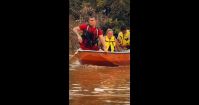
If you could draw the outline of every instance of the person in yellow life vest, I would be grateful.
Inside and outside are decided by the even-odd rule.
[[[107,31],[105,37],[105,44],[107,51],[113,52],[119,50],[118,48],[118,44],[117,40],[113,34],[113,30],[111,29],[107,29]]]
[[[127,50],[130,49],[130,30],[127,30],[126,26],[124,25],[122,25],[120,30],[122,31],[120,32],[119,33],[117,39],[118,39],[119,45],[123,50]]]

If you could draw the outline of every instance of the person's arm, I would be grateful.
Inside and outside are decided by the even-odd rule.
[[[106,53],[107,51],[105,43],[105,40],[103,36],[104,35],[99,35],[99,39],[100,41],[103,46],[103,49]]]
[[[121,37],[122,35],[120,34],[122,34],[120,31],[118,34],[117,40],[118,44],[118,46],[121,46],[122,42],[121,44],[122,41]]]
[[[82,43],[82,38],[80,34],[79,33],[80,29],[78,25],[77,27],[74,27],[73,30],[77,36],[79,43]]]
[[[102,45],[101,41],[98,41],[98,45],[100,48],[101,50],[103,46]]]
[[[121,49],[119,45],[120,45],[117,39],[115,37],[115,41],[116,45],[115,47],[117,51],[121,51]]]

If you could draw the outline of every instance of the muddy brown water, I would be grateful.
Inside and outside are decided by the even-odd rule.
[[[102,66],[86,65],[81,65],[78,61],[70,65],[69,74],[69,105],[130,105],[130,66],[109,67]]]

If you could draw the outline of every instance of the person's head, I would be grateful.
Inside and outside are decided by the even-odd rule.
[[[120,31],[121,29],[121,31],[124,35],[127,31],[127,29],[125,25],[122,25]]]
[[[88,3],[87,5],[86,3],[86,7],[88,7],[88,8],[92,6]]]
[[[107,35],[110,39],[111,36],[113,36],[113,30],[111,29],[107,29]]]
[[[90,26],[95,27],[97,24],[97,17],[94,15],[88,17],[88,22]]]

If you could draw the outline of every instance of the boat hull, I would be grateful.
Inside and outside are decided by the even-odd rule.
[[[97,51],[84,50],[82,51],[78,51],[78,57],[81,64],[99,65],[100,66],[113,66],[126,65],[130,65],[130,52],[117,52],[113,53],[109,52],[108,53]]]

